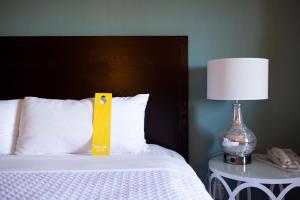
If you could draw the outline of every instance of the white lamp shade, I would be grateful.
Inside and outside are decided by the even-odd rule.
[[[227,58],[223,59],[210,60],[208,63],[207,74],[207,98],[217,100],[245,100],[268,99],[268,59],[256,58]]]

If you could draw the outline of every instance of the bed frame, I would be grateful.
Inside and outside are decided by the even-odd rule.
[[[112,92],[114,96],[130,96],[140,93],[150,93],[150,97],[146,111],[145,124],[145,135],[148,143],[155,143],[174,150],[188,159],[188,89],[187,36],[128,36],[70,37],[62,36],[60,37],[0,37],[0,59],[1,67],[0,90],[0,99],[8,99],[21,98],[25,96],[34,96],[47,98],[78,99],[93,97],[95,92]]]

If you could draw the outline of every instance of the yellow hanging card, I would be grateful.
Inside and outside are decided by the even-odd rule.
[[[93,129],[92,153],[92,155],[96,156],[109,155],[110,151],[110,140],[111,118],[111,112],[112,98],[112,94],[110,93],[96,93],[95,96],[94,108]]]

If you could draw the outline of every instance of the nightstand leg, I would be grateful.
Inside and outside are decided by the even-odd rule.
[[[271,184],[270,187],[270,189],[274,195],[274,192],[275,184]],[[269,196],[269,200],[271,200],[271,198]]]
[[[241,199],[239,197],[239,192],[236,196],[236,200],[237,200]],[[237,181],[237,186],[235,187],[238,187],[241,183],[241,181]]]
[[[274,189],[275,185],[273,184],[270,185],[270,189],[274,194]]]
[[[283,185],[281,184],[279,184],[280,193],[281,193],[283,189]],[[282,199],[283,200],[285,200],[284,196]]]
[[[251,200],[251,188],[247,188],[247,200]]]
[[[219,180],[215,178],[212,182],[214,183],[212,183],[213,189],[211,194],[211,191],[209,192],[214,200],[216,197],[217,195],[218,197],[218,199],[223,199],[222,192],[222,184]],[[209,187],[211,187],[211,184],[209,184]],[[217,193],[218,191],[218,195]]]
[[[219,181],[215,178],[213,182],[213,194],[212,195],[214,200],[216,197],[217,185],[217,181]]]
[[[217,185],[218,189],[218,197],[219,199],[223,199],[222,192],[222,184],[218,179],[218,187]]]

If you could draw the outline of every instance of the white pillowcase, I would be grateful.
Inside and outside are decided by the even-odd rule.
[[[15,149],[16,142],[18,134],[20,117],[21,105],[22,101],[21,99],[18,99],[14,100],[1,100],[0,103],[0,154],[2,155],[6,155],[14,153]]]
[[[33,97],[26,97],[24,100],[21,117],[19,138],[18,139],[15,154],[25,154],[29,155],[38,154],[55,154],[78,153],[91,153],[93,108],[94,99],[85,99],[80,101],[72,100],[62,100],[44,99]],[[111,153],[134,152],[146,151],[147,145],[144,136],[144,116],[149,94],[141,94],[134,97],[113,97],[112,103],[111,148]]]
[[[46,99],[32,97],[25,97],[22,108],[19,135],[16,147],[16,154],[27,154],[31,155],[36,154],[57,154],[76,153],[81,151],[86,148],[90,141],[92,129],[92,117],[93,107],[91,103],[88,99],[78,101],[76,100],[68,100]]]
[[[112,121],[111,130],[111,153],[130,152],[137,152],[146,151],[148,147],[144,135],[144,128],[145,110],[149,96],[149,94],[140,94],[133,97],[114,97],[112,101],[112,110],[111,117]]]

